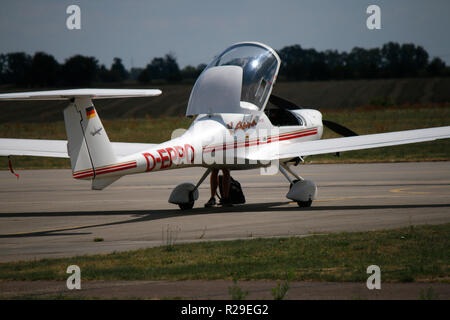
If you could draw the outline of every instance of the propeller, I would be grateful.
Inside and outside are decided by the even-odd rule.
[[[323,125],[336,133],[345,137],[358,136],[358,134],[346,127],[335,122],[327,120],[322,120]],[[299,109],[303,109],[303,108],[290,101],[275,95],[271,94],[269,98],[269,102],[278,107],[283,109],[292,110]]]
[[[280,97],[273,94],[271,94],[269,98],[269,102],[276,106],[281,107],[279,108],[290,110],[303,109],[302,107],[298,106],[292,102]]]

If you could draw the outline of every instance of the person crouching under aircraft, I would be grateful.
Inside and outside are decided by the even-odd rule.
[[[223,175],[222,184],[223,196],[220,200],[220,205],[225,206],[233,206],[229,198],[230,180],[231,182],[230,175],[230,171],[227,169],[222,169]],[[205,205],[205,207],[211,207],[216,205],[216,201],[215,197],[217,188],[219,183],[218,172],[219,174],[219,169],[213,169],[211,173],[210,180],[211,197]]]

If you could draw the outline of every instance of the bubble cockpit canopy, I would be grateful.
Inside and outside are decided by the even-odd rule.
[[[208,65],[199,77],[192,90],[187,109],[186,115],[221,113],[242,113],[246,114],[258,112],[263,110],[268,100],[280,66],[280,59],[273,49],[260,43],[248,42],[233,45],[214,58],[212,62]]]

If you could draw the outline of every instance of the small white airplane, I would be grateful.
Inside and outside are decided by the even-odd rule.
[[[0,139],[0,156],[19,155],[70,158],[73,178],[92,180],[92,189],[101,190],[125,175],[196,166],[205,167],[206,171],[197,184],[182,183],[173,190],[169,198],[170,203],[178,204],[181,209],[191,209],[198,198],[198,187],[213,169],[241,170],[276,166],[291,184],[286,197],[298,203],[300,207],[309,207],[317,195],[317,187],[314,182],[304,179],[291,170],[290,165],[299,163],[306,156],[429,141],[450,137],[450,126],[367,135],[360,135],[334,122],[322,120],[322,114],[317,110],[302,108],[284,99],[271,94],[281,63],[279,56],[273,49],[263,44],[254,42],[245,42],[232,45],[215,57],[198,78],[192,90],[186,112],[187,116],[197,116],[189,128],[180,136],[160,144],[110,142],[94,106],[92,100],[105,98],[148,97],[160,95],[162,91],[154,89],[79,89],[0,94],[0,100],[69,100],[69,106],[63,110],[67,140],[11,139]],[[321,140],[324,125],[345,137]],[[270,100],[272,108],[266,108]]]

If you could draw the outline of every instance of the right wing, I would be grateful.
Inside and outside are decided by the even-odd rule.
[[[14,139],[0,138],[0,156],[8,156],[12,155],[23,156],[39,156],[46,157],[69,158],[67,151],[67,140],[53,140],[31,139]],[[147,150],[156,144],[139,143],[111,142],[114,154],[120,157],[125,156],[142,151]]]
[[[291,143],[270,143],[262,146],[255,152],[250,154],[247,158],[251,160],[266,160],[289,159],[301,156],[305,156],[332,153],[382,147],[421,142],[430,141],[441,139],[450,138],[450,125],[444,127],[440,127],[421,129],[401,131],[386,133],[364,135],[348,137],[329,139]]]

